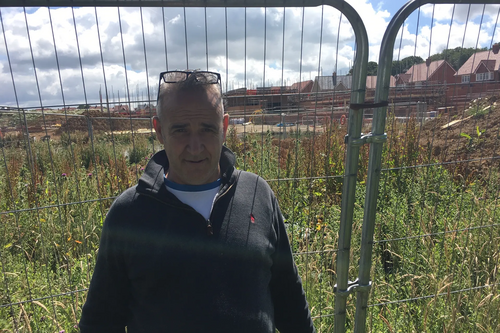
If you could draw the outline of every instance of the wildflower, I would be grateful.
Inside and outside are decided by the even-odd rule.
[[[58,332],[60,333],[65,333],[65,330],[61,330],[61,331]]]
[[[68,175],[66,173],[61,173],[63,174],[60,176],[65,177]]]
[[[139,170],[144,171],[145,170],[144,167],[140,167],[142,168]]]
[[[92,173],[88,173],[87,177],[88,176],[90,178],[93,176]]]

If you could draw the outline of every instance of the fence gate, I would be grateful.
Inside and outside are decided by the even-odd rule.
[[[370,303],[365,293],[357,293],[355,331],[430,331],[477,332],[498,331],[500,325],[497,313],[500,305],[498,296],[499,238],[499,167],[500,111],[496,101],[500,96],[498,69],[500,65],[498,20],[500,9],[497,1],[471,1],[467,4],[457,1],[410,1],[391,19],[381,44],[374,103],[379,105],[373,117],[368,174],[358,284],[362,286],[369,284],[371,271],[374,276]],[[382,142],[386,121],[388,142],[384,148]],[[372,224],[377,216],[377,225]]]

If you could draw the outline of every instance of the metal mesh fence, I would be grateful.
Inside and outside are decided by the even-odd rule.
[[[371,331],[404,329],[408,331],[496,331],[499,326],[498,318],[493,314],[498,307],[499,165],[499,111],[496,106],[499,90],[498,76],[482,68],[487,63],[499,64],[497,47],[499,6],[495,4],[438,5],[413,2],[404,7],[392,20],[382,43],[379,64],[379,80],[387,80],[391,74],[397,77],[396,89],[388,90],[378,86],[375,99],[394,101],[387,109],[387,128],[388,142],[384,148],[375,234],[373,263],[374,287],[369,301],[367,326]],[[420,57],[421,64],[408,64],[405,56]],[[404,101],[414,106],[399,106],[397,101]]]
[[[337,331],[363,329],[364,318],[355,318],[355,299],[361,299],[360,288],[356,298],[344,292],[363,266],[373,281],[369,300],[361,308],[367,312],[367,331],[498,331],[499,203],[499,169],[500,111],[498,107],[500,58],[493,52],[498,36],[498,5],[425,5],[415,2],[391,22],[381,49],[378,77],[370,72],[365,84],[368,56],[361,23],[352,21],[357,14],[344,2],[320,3],[239,3],[213,2],[163,1],[119,2],[93,1],[54,1],[53,5],[74,7],[1,7],[0,91],[0,206],[0,257],[2,279],[0,298],[0,330],[17,332],[75,331],[95,262],[103,219],[114,198],[139,179],[153,153],[161,149],[149,119],[156,113],[157,74],[166,69],[200,69],[221,72],[227,112],[232,116],[226,144],[237,155],[237,167],[257,173],[268,181],[278,197],[318,332],[333,332],[335,315]],[[383,124],[388,138],[381,151],[380,182],[373,241],[363,233],[363,217],[367,218],[365,196],[369,172],[370,139],[360,137]],[[374,247],[370,267],[358,260],[362,242]],[[388,101],[388,107],[350,107],[362,103]],[[17,4],[0,0],[2,6]],[[347,203],[347,190],[353,198]],[[48,6],[34,1],[30,5]],[[345,305],[334,304],[343,298]]]
[[[354,32],[346,17],[353,17],[350,7],[341,12],[331,6],[278,8],[189,8],[207,3],[180,3],[185,7],[101,7],[81,7],[1,8],[2,38],[2,70],[2,88],[1,133],[2,165],[1,260],[2,266],[1,329],[9,331],[77,331],[77,325],[95,262],[103,220],[110,205],[119,193],[136,183],[152,154],[162,148],[153,132],[150,116],[156,114],[157,74],[166,69],[203,69],[220,72],[231,124],[226,145],[237,154],[237,168],[254,172],[268,180],[278,197],[289,228],[291,242],[317,326],[326,332],[332,327],[334,270],[344,155],[343,141],[347,124],[339,125],[340,116],[347,114],[351,87],[362,81],[350,79],[341,89],[333,89],[332,72],[347,72],[355,57],[355,35],[362,26],[359,19]],[[179,3],[161,2],[166,6],[175,6]],[[323,90],[317,82],[331,86]],[[97,5],[93,2],[68,5]],[[367,57],[366,48],[357,54]],[[142,1],[140,5],[156,5]]]

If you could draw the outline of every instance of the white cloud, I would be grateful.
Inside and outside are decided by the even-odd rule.
[[[95,8],[50,8],[65,103],[81,104],[85,100],[81,70],[89,103],[97,103],[99,87],[113,90],[116,99],[119,90],[122,100],[128,90],[132,98],[136,98],[138,88],[144,94],[150,86],[150,94],[154,96],[158,73],[166,69],[207,68],[207,48],[208,52],[208,69],[221,72],[224,84],[230,87],[292,84],[297,81],[312,78],[318,74],[329,75],[335,70],[339,73],[346,73],[354,60],[354,32],[348,20],[335,9],[326,6],[313,8],[267,8],[247,8],[246,12],[240,8],[206,8],[186,8],[187,27],[184,26],[184,8],[143,8],[141,13],[139,8],[119,8],[105,7]],[[456,6],[449,41],[450,21],[453,5],[436,5],[431,39],[430,21],[433,7],[428,5],[421,8],[422,17],[417,31],[415,13],[410,17],[403,29],[403,39],[399,50],[399,36],[396,40],[394,58],[400,53],[400,58],[416,54],[425,59],[429,54],[429,43],[432,54],[440,52],[448,45],[452,48],[463,45],[467,47],[490,45],[499,5],[487,5],[480,31],[479,23],[483,10],[483,6]],[[2,8],[2,18],[16,87],[21,105],[36,106],[40,105],[24,14],[21,8]],[[27,18],[41,97],[44,105],[62,104],[61,91],[48,8],[28,11]],[[378,61],[380,45],[392,14],[383,9],[383,2],[372,3],[367,0],[348,0],[360,15],[366,27],[370,44],[369,60]],[[10,70],[2,37],[0,44],[0,87],[0,104],[15,105]],[[497,27],[495,42],[499,40],[500,27]],[[465,33],[465,19],[468,13],[469,19]],[[186,29],[188,37],[186,58]],[[124,58],[127,70],[125,79]],[[74,12],[77,36],[73,20]]]
[[[378,61],[379,53],[379,47],[391,17],[391,14],[387,11],[381,9],[381,4],[378,4],[377,8],[374,8],[373,4],[366,0],[350,0],[348,1],[359,14],[365,25],[368,34],[368,38],[370,45],[369,61]]]
[[[436,21],[444,21],[449,23],[452,17],[453,17],[456,22],[464,23],[468,21],[480,19],[483,15],[484,10],[484,15],[487,20],[495,19],[498,14],[500,7],[500,5],[492,4],[470,4],[438,4],[434,6],[430,4],[426,5],[422,6],[421,10],[424,15],[431,18],[433,14]]]

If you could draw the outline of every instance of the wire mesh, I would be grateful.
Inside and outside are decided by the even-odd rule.
[[[405,22],[390,26],[393,30],[386,33],[388,44],[395,40],[394,45],[381,50],[382,77],[387,74],[396,75],[395,88],[378,93],[392,102],[387,109],[387,129],[388,141],[383,153],[373,261],[374,286],[368,308],[369,315],[367,328],[372,331],[389,330],[428,331],[496,331],[500,324],[494,314],[498,306],[498,274],[499,254],[498,250],[499,146],[499,123],[500,111],[496,106],[500,88],[498,74],[492,74],[500,64],[495,45],[499,35],[498,20],[500,7],[496,4],[428,4],[420,7],[416,1],[407,6],[414,12],[402,14],[398,19]],[[403,100],[413,106],[404,107],[397,104]],[[392,64],[384,60],[393,54],[395,58]]]
[[[153,153],[161,149],[152,128],[151,117],[156,114],[157,74],[166,69],[205,69],[222,73],[222,87],[231,121],[226,145],[237,154],[237,168],[255,172],[267,180],[277,195],[287,222],[294,254],[318,331],[331,331],[333,324],[333,288],[336,276],[335,264],[345,157],[344,140],[348,124],[339,122],[342,115],[347,115],[353,82],[347,75],[353,63],[356,46],[353,29],[344,14],[330,6],[309,7],[219,8],[206,7],[190,8],[196,3],[165,3],[163,9],[144,7],[84,7],[95,3],[72,3],[75,7],[0,7],[2,42],[0,49],[0,63],[5,74],[0,77],[0,137],[1,141],[0,202],[2,283],[0,297],[0,329],[10,331],[76,331],[95,261],[102,224],[109,206],[122,191],[136,183]]]

